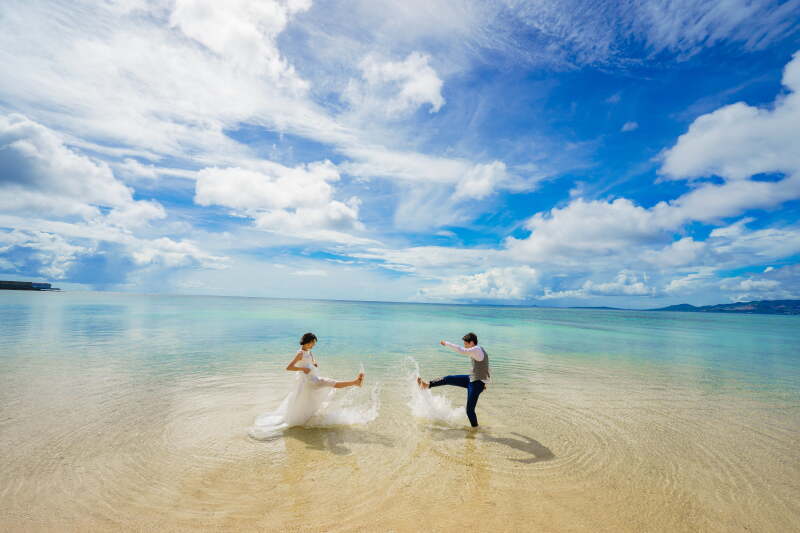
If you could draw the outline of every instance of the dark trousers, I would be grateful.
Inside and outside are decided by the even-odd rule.
[[[475,409],[479,396],[485,388],[485,383],[479,380],[470,382],[469,375],[450,375],[439,379],[430,381],[429,386],[434,387],[445,385],[452,385],[466,388],[468,393],[466,407],[466,412],[472,427],[477,427],[478,425]]]

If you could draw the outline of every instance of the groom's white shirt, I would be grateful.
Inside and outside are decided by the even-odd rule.
[[[484,358],[484,351],[478,344],[470,348],[467,348],[445,341],[445,345],[458,352],[462,354],[467,355],[476,361],[481,362]]]

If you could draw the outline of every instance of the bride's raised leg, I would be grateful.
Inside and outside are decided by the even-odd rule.
[[[336,388],[344,388],[352,386],[361,386],[363,382],[364,377],[364,373],[359,373],[356,379],[350,381],[346,381],[338,382],[333,386]]]

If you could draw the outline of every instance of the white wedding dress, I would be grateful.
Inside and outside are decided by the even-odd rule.
[[[264,439],[278,435],[286,428],[303,425],[307,422],[330,401],[336,381],[325,377],[319,376],[313,355],[310,351],[300,350],[297,355],[303,354],[296,366],[305,367],[311,369],[309,373],[299,371],[295,373],[295,382],[292,390],[276,410],[257,417],[249,432],[252,437],[258,439]]]

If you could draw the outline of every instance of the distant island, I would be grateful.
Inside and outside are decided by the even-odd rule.
[[[0,290],[17,290],[40,291],[57,291],[61,289],[51,287],[51,283],[23,282],[25,281],[6,281],[0,280]]]
[[[732,313],[757,314],[800,315],[800,300],[761,300],[763,301],[740,302],[702,306],[695,306],[688,304],[681,304],[653,309],[648,309],[648,311],[670,311],[693,312]]]

